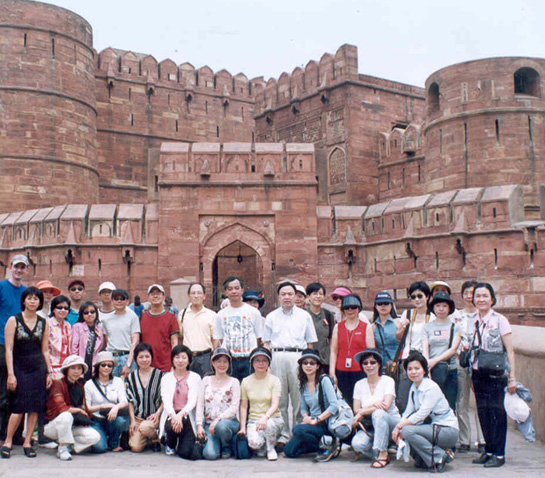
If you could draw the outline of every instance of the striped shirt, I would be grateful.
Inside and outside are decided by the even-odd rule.
[[[127,379],[127,395],[129,402],[133,405],[135,416],[139,418],[145,419],[157,411],[161,404],[161,398],[160,383],[163,374],[159,369],[152,368],[148,384],[145,388],[141,381],[137,370],[133,371]]]

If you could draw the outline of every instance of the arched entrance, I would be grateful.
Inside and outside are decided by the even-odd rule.
[[[244,281],[245,289],[261,290],[263,283],[263,267],[261,259],[254,249],[238,240],[236,240],[218,252],[212,264],[212,275],[214,294],[214,307],[219,307],[219,295],[223,289],[222,284],[226,277],[233,275],[241,277]]]

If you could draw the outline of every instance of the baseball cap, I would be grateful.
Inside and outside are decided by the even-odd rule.
[[[113,291],[117,288],[116,287],[112,282],[103,282],[99,287],[98,291],[99,295],[101,291],[105,290],[109,290]]]
[[[152,284],[148,289],[148,296],[152,291],[153,289],[157,289],[164,294],[165,294],[165,291],[163,287],[159,284]]]
[[[13,267],[14,266],[18,264],[23,264],[27,266],[27,268],[30,264],[28,258],[24,255],[20,254],[16,254],[18,255],[13,256],[10,263]]]

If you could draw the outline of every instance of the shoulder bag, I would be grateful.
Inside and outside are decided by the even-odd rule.
[[[332,435],[342,440],[348,437],[352,432],[352,427],[354,415],[352,409],[343,398],[336,386],[333,378],[326,374],[322,374],[319,379],[318,390],[318,395],[320,407],[322,412],[326,409],[325,404],[322,383],[323,380],[330,380],[337,395],[338,403],[339,407],[337,413],[328,419],[328,429]]]

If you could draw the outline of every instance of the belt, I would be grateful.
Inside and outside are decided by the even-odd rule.
[[[195,357],[201,356],[209,353],[213,350],[211,349],[206,349],[206,350],[194,352],[192,352],[192,356]]]
[[[116,351],[112,352],[112,355],[115,356],[119,356],[128,355],[129,353],[129,351]]]
[[[301,352],[304,350],[296,347],[279,347],[277,348],[272,348],[272,351],[277,352]]]

